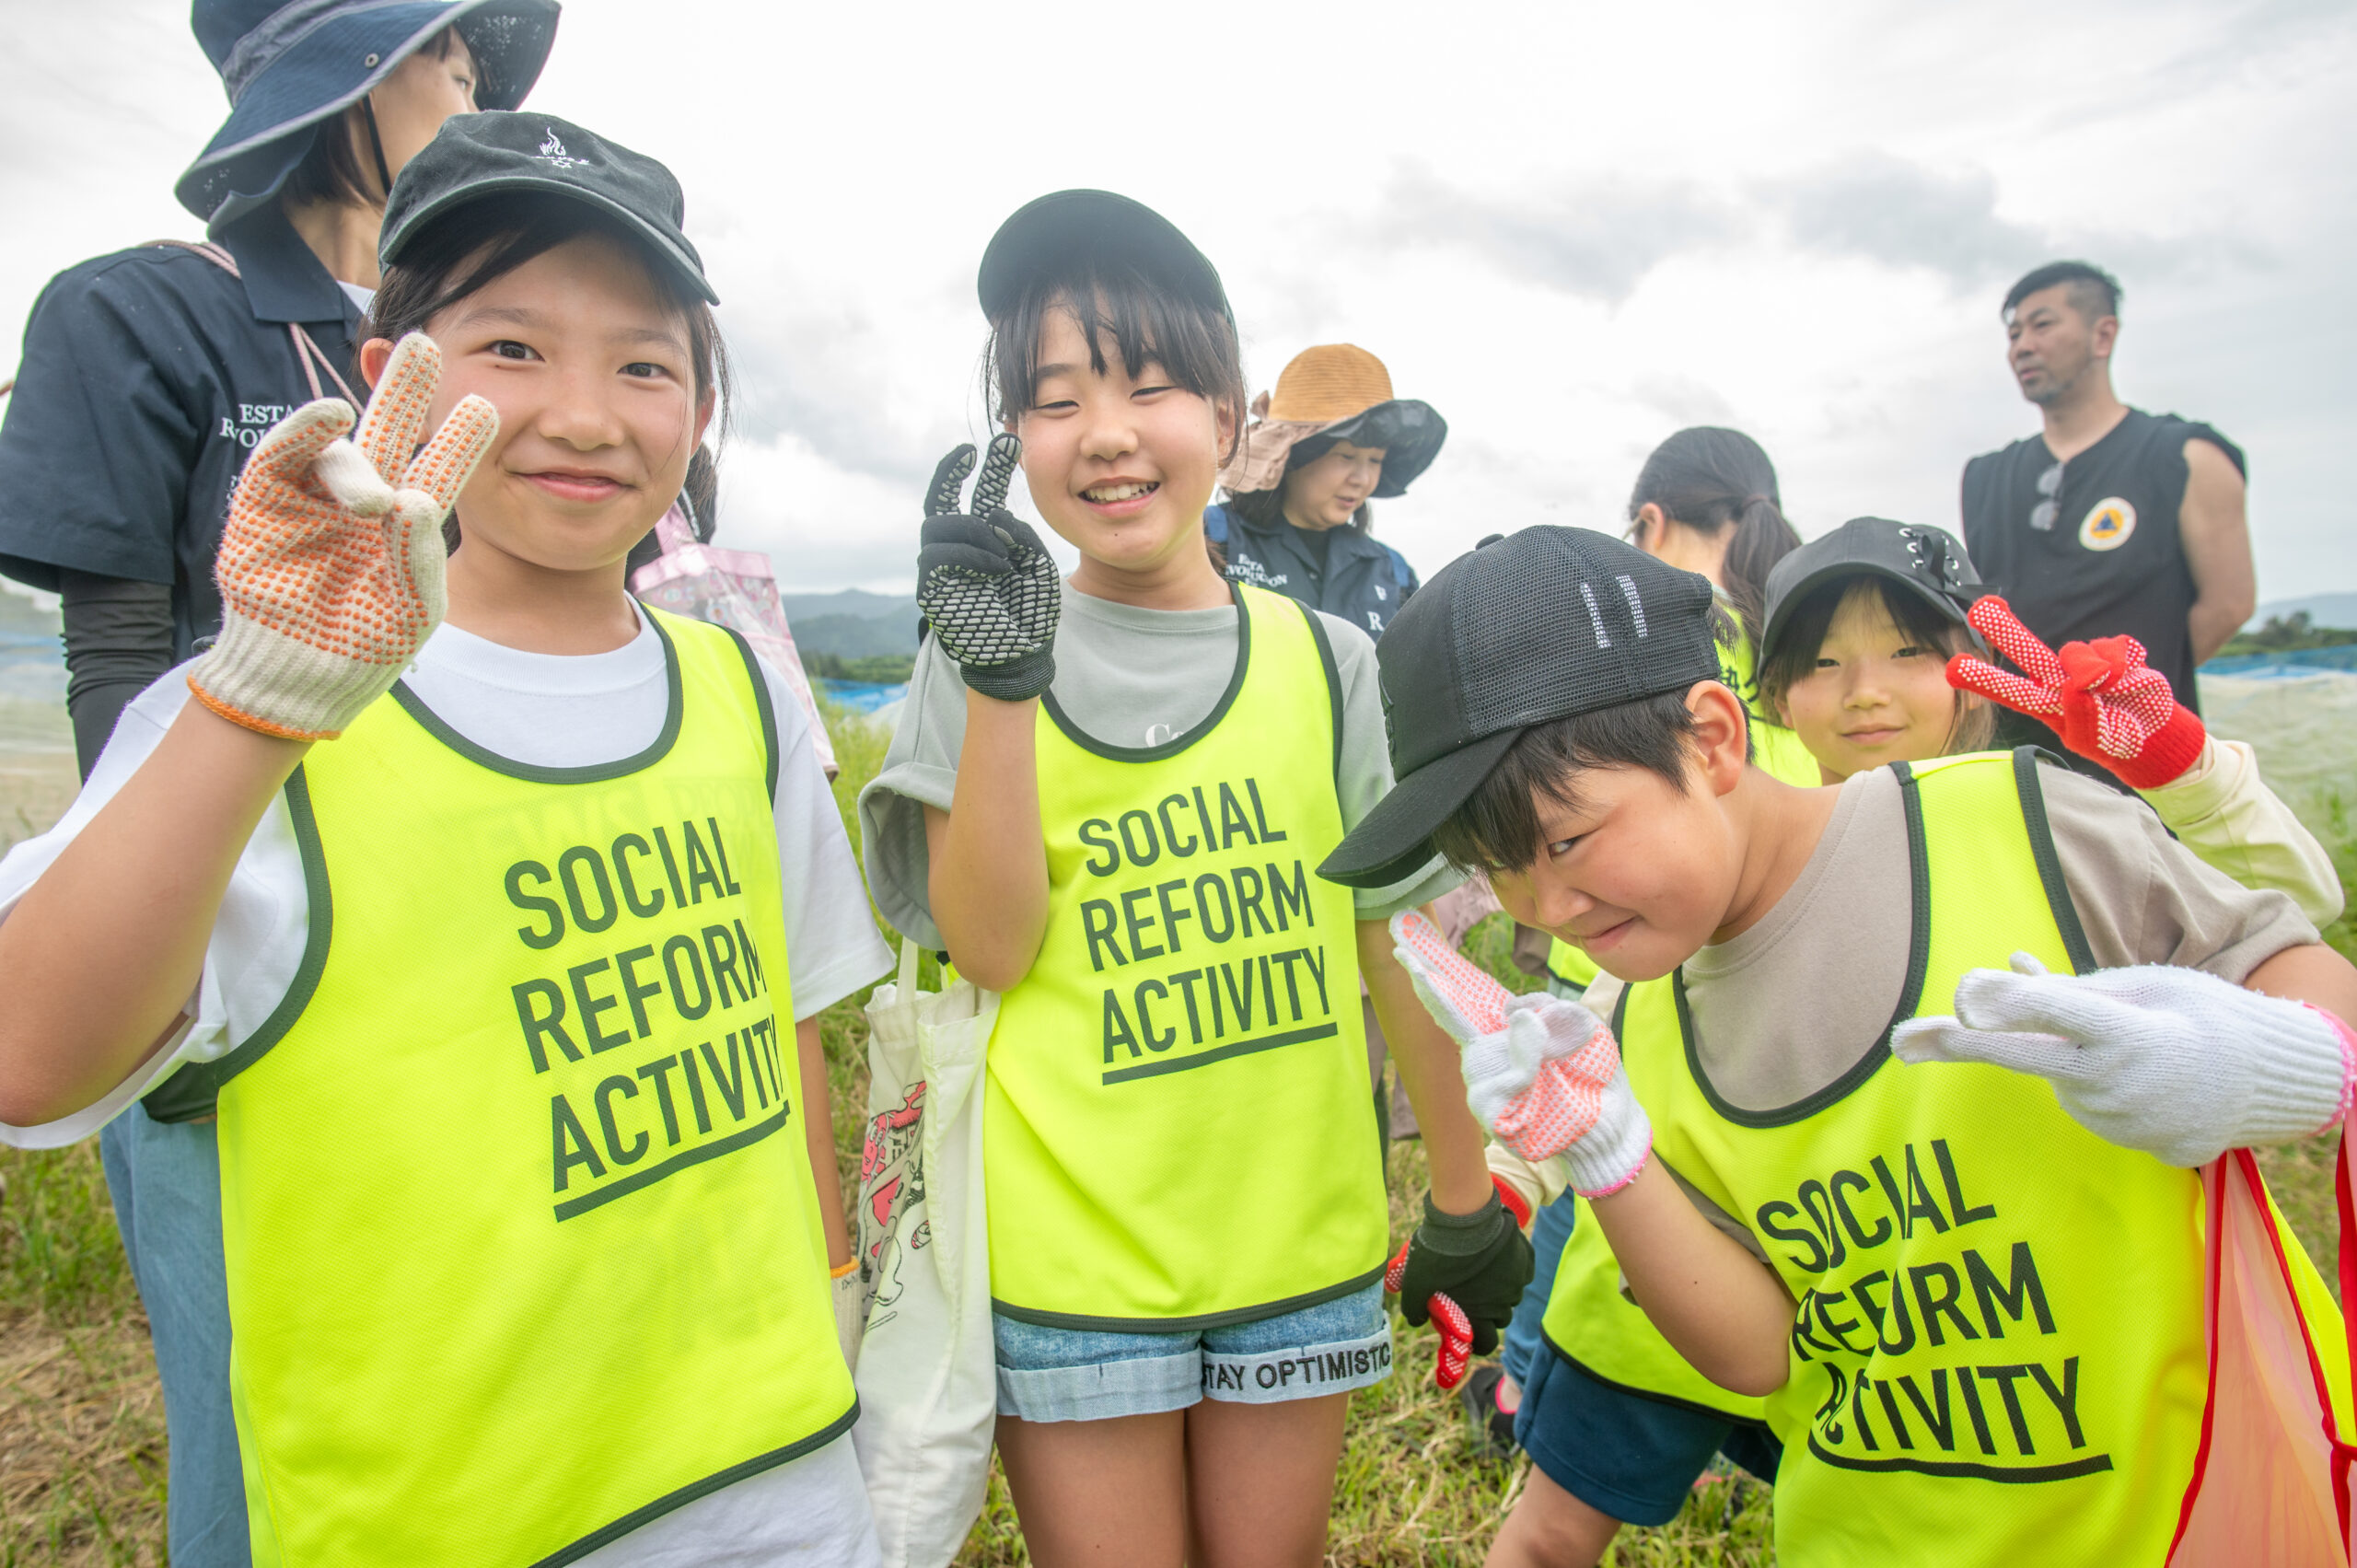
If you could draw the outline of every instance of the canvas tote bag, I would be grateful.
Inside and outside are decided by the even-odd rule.
[[[946,1568],[961,1548],[982,1505],[995,1420],[996,1390],[983,1169],[981,1074],[1000,998],[961,978],[930,994],[918,989],[919,943],[904,937],[897,980],[877,989],[868,1005],[870,1088],[857,1210],[864,1324],[853,1376],[863,1409],[853,1433],[887,1568]]]

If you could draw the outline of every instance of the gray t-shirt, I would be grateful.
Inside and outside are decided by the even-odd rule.
[[[1174,611],[1142,609],[1079,594],[1065,584],[1057,634],[1054,695],[1072,723],[1108,744],[1132,748],[1161,744],[1207,718],[1233,677],[1238,642],[1236,607]],[[967,691],[955,667],[935,641],[928,640],[920,652],[901,717],[881,770],[860,796],[863,852],[871,894],[888,924],[929,947],[944,945],[929,912],[929,864],[923,807],[950,808],[965,727]],[[1337,788],[1345,830],[1365,816],[1393,785],[1373,643],[1357,627],[1318,611],[1336,662],[1343,698],[1343,731]],[[1463,877],[1436,858],[1412,877],[1388,888],[1354,893],[1359,919],[1383,919],[1450,891]]]
[[[1840,1079],[1879,1041],[1901,999],[1911,935],[1910,870],[1901,793],[1895,773],[1880,767],[1848,779],[1826,830],[1796,881],[1770,912],[1739,936],[1699,950],[1683,967],[1698,1063],[1713,1091],[1737,1109],[1766,1113],[1793,1105]],[[2038,777],[2061,871],[2099,968],[2155,964],[2197,968],[2238,984],[2274,953],[2317,939],[2316,930],[2283,892],[2248,889],[2183,849],[2142,802],[2057,766],[2040,764]],[[1718,1224],[1759,1251],[1747,1231],[1682,1181],[1689,1196]],[[1588,1005],[1608,1019],[1620,988],[1602,978],[1588,993]],[[1946,1005],[1926,997],[1925,1013],[1947,1012]]]

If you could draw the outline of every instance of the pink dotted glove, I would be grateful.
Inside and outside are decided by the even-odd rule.
[[[2200,717],[2177,702],[2167,677],[2145,665],[2145,650],[2136,639],[2125,635],[2064,644],[2058,653],[2021,624],[2002,597],[1991,595],[1977,600],[1967,615],[1970,624],[2028,676],[2015,675],[1971,656],[1959,654],[1946,667],[1950,685],[1979,693],[2008,708],[2047,721],[2058,731],[2068,749],[2100,763],[2134,789],[2158,788],[2179,777],[2201,757],[2207,734]]]
[[[1651,1121],[1631,1090],[1616,1042],[1608,1028],[1582,1005],[1540,993],[1515,995],[1449,947],[1430,921],[1412,910],[1392,918],[1395,954],[1429,1013],[1457,1043],[1469,1107],[1499,1141],[1530,1162],[1562,1157],[1574,1191],[1591,1199],[1615,1192],[1635,1179],[1651,1153]]]
[[[424,421],[438,387],[441,353],[424,334],[411,333],[397,345],[363,417],[339,398],[305,404],[262,436],[234,488],[215,568],[224,609],[223,632],[187,676],[195,698],[219,715],[262,733],[302,740],[331,739],[396,680],[443,617],[446,549],[439,530],[444,517],[497,434],[498,416],[488,400],[470,394],[420,450]]]

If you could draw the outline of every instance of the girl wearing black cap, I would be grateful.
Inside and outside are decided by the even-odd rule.
[[[678,184],[662,166],[561,120],[487,114],[454,118],[396,182],[362,366],[376,389],[365,421],[338,399],[308,403],[261,441],[232,501],[219,566],[227,625],[214,647],[137,699],[66,820],[0,863],[1,1116],[62,1142],[145,1096],[177,1117],[215,1114],[236,1423],[258,1559],[284,1564],[875,1563],[877,1548],[848,1432],[857,1411],[828,1276],[850,1272],[815,1016],[885,969],[842,828],[792,690],[732,633],[638,606],[623,591],[627,552],[676,497],[720,395],[721,351]]]
[[[1761,694],[1817,759],[1826,784],[1839,784],[1864,769],[1982,749],[1992,733],[1995,704],[1974,689],[1951,682],[1953,661],[1989,656],[1991,648],[1967,618],[1985,596],[1962,543],[1938,528],[1862,517],[1786,555],[1769,575],[1760,670]],[[2246,887],[2282,890],[2321,928],[2338,918],[2344,903],[2340,878],[2324,847],[2262,780],[2250,746],[2204,734],[2187,765],[2138,789],[2180,843]]]
[[[0,573],[60,594],[78,765],[89,776],[126,703],[222,627],[213,566],[231,483],[264,432],[293,409],[353,381],[356,323],[377,280],[377,231],[392,179],[451,113],[517,106],[538,76],[556,28],[556,0],[196,0],[192,25],[234,105],[223,126],[175,187],[183,206],[207,224],[209,243],[142,245],[70,267],[45,288],[28,324],[17,383],[0,423]],[[149,1319],[164,1395],[169,1446],[168,1534],[173,1562],[194,1568],[237,1568],[248,1560],[246,1510],[229,1406],[214,1127],[208,1122],[164,1123],[139,1110],[109,1124],[100,1144],[121,1232]]]
[[[1447,890],[1454,878],[1428,863],[1356,898],[1310,870],[1390,785],[1381,707],[1364,632],[1213,569],[1202,517],[1244,411],[1237,334],[1216,272],[1167,220],[1118,195],[1074,191],[1032,203],[1001,227],[981,267],[994,405],[1011,433],[994,439],[970,501],[958,499],[971,447],[946,461],[927,502],[918,598],[933,626],[886,767],[861,799],[871,887],[888,921],[1004,996],[989,1048],[984,1121],[1000,1449],[1032,1559],[1045,1565],[1318,1562],[1351,1391],[1387,1376],[1392,1352],[1383,1297],[1388,1216],[1362,1041],[1358,979],[1364,968],[1422,1125],[1434,1179],[1404,1284],[1416,1320],[1435,1291],[1454,1296],[1489,1341],[1527,1274],[1527,1244],[1491,1189],[1447,1042],[1422,1016],[1388,950],[1382,918]],[[1003,500],[1019,452],[1032,503],[1081,558],[1068,581]]]

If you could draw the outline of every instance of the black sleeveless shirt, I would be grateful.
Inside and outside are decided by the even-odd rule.
[[[1961,485],[1966,544],[1983,581],[2006,598],[2021,621],[2049,645],[2127,633],[2143,645],[2150,665],[2167,676],[2180,703],[2199,711],[2188,615],[2197,595],[2179,535],[2179,513],[2189,480],[2184,444],[2196,437],[2212,443],[2246,473],[2244,453],[2212,426],[2169,414],[2157,416],[2131,409],[2117,427],[2061,467],[2059,483],[2039,481],[2056,463],[2041,435],[1969,460]]]

